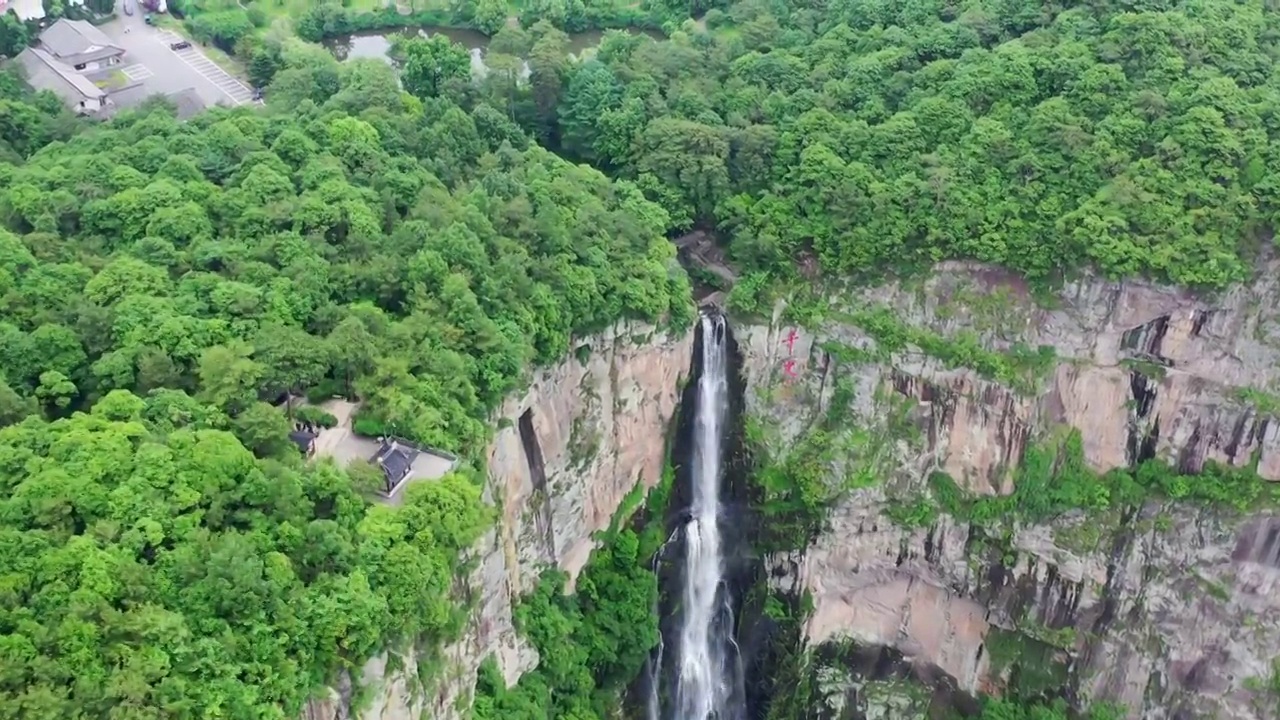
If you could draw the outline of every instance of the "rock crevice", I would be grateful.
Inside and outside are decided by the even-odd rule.
[[[626,496],[638,485],[649,489],[660,481],[665,460],[665,438],[692,355],[693,329],[676,333],[637,323],[624,323],[577,343],[577,350],[557,365],[536,371],[526,391],[508,398],[494,415],[498,429],[488,449],[486,499],[500,508],[498,523],[471,549],[473,569],[465,594],[475,602],[462,637],[425,661],[440,665],[426,689],[418,682],[417,651],[402,648],[396,671],[388,670],[390,651],[368,661],[359,684],[373,696],[367,708],[355,713],[350,707],[351,680],[344,675],[326,695],[313,701],[304,709],[304,720],[417,720],[424,717],[445,720],[466,717],[478,667],[486,657],[494,657],[509,686],[538,663],[537,653],[516,633],[512,615],[513,599],[535,588],[542,570],[555,567],[570,575],[570,588],[594,547],[594,534],[606,528]]]
[[[1156,458],[1194,474],[1210,463],[1255,467],[1263,479],[1280,480],[1280,435],[1269,390],[1280,380],[1280,294],[1273,267],[1251,283],[1210,299],[1144,282],[1117,283],[1090,276],[1068,283],[1043,305],[1034,301],[1023,283],[998,270],[967,263],[945,263],[921,284],[893,284],[832,297],[832,318],[808,329],[788,324],[781,309],[769,323],[738,326],[751,413],[769,428],[769,455],[780,458],[808,432],[810,418],[833,411],[825,386],[847,387],[849,424],[889,438],[889,461],[877,464],[878,484],[851,493],[830,513],[827,528],[773,584],[786,592],[811,592],[815,608],[804,631],[811,646],[843,638],[863,647],[889,647],[920,668],[944,673],[963,692],[1001,692],[1018,670],[1008,659],[1008,644],[1036,648],[1037,664],[1054,670],[1057,686],[1082,700],[1115,700],[1129,708],[1130,717],[1158,720],[1213,714],[1224,720],[1254,718],[1259,697],[1245,681],[1270,677],[1272,657],[1280,656],[1280,597],[1270,591],[1280,582],[1280,521],[1257,517],[1241,520],[1211,510],[1153,503],[1126,516],[1086,517],[1078,513],[1037,525],[1017,525],[1012,536],[996,544],[962,521],[944,516],[925,529],[903,529],[885,515],[902,491],[922,492],[931,473],[944,472],[972,494],[1008,494],[1028,443],[1079,432],[1085,464],[1100,473]],[[858,308],[888,307],[906,329],[957,342],[971,336],[1025,375],[1025,348],[1051,347],[1054,359],[1030,385],[1001,382],[924,347],[884,353],[872,335],[851,320]],[[818,353],[829,346],[853,349],[819,374],[813,365]],[[865,458],[833,459],[833,481]]]

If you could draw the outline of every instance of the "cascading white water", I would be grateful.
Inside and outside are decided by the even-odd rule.
[[[702,320],[702,373],[699,381],[694,433],[689,518],[684,531],[685,566],[678,653],[674,720],[724,720],[734,688],[729,667],[734,660],[726,656],[733,624],[730,600],[723,588],[724,566],[721,544],[719,497],[725,420],[728,412],[728,393],[726,331],[724,319],[717,315],[703,315]]]

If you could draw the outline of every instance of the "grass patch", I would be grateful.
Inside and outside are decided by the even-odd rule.
[[[1049,345],[1034,349],[1022,344],[1015,344],[1006,352],[991,350],[983,346],[976,333],[965,332],[952,337],[945,337],[929,329],[916,327],[903,322],[890,307],[880,306],[851,312],[834,313],[833,319],[859,327],[877,342],[873,357],[887,361],[894,353],[900,353],[914,347],[926,355],[941,361],[949,368],[970,368],[983,377],[1006,385],[1024,393],[1033,392],[1056,364],[1056,355]]]
[[[1132,372],[1136,372],[1151,380],[1158,382],[1164,380],[1167,373],[1167,367],[1159,363],[1148,360],[1136,358],[1128,358],[1120,361],[1120,366]]]
[[[1237,400],[1241,402],[1252,406],[1261,413],[1280,417],[1280,397],[1273,393],[1253,388],[1244,387],[1236,389],[1234,393]]]
[[[942,512],[962,521],[985,526],[999,525],[1011,519],[1027,522],[1043,522],[1074,510],[1082,510],[1089,516],[1086,523],[1100,529],[1096,537],[1090,528],[1078,527],[1061,530],[1069,549],[1097,549],[1103,540],[1099,516],[1138,506],[1150,499],[1162,497],[1177,501],[1190,501],[1239,512],[1274,505],[1280,498],[1280,489],[1260,478],[1252,468],[1238,468],[1210,463],[1197,475],[1185,475],[1161,461],[1149,460],[1132,470],[1118,469],[1100,475],[1086,466],[1079,431],[1071,430],[1061,442],[1047,441],[1028,446],[1016,475],[1014,493],[1007,496],[974,496],[944,473],[936,472],[929,477],[926,491],[891,501],[884,514],[891,520],[907,528],[931,524]]]

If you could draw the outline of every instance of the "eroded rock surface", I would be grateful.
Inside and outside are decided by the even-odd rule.
[[[919,285],[891,285],[833,299],[833,311],[815,331],[782,321],[736,327],[748,388],[748,411],[771,428],[770,455],[783,456],[838,402],[848,402],[849,423],[872,431],[831,464],[833,481],[871,468],[879,483],[850,495],[830,516],[828,529],[798,557],[779,558],[782,588],[812,592],[815,610],[805,631],[811,644],[847,637],[862,645],[893,647],[920,665],[943,670],[964,691],[1000,692],[1009,676],[1004,657],[992,657],[993,637],[1032,642],[1084,698],[1118,700],[1134,718],[1258,718],[1263,698],[1247,686],[1271,675],[1271,659],[1280,655],[1279,521],[1267,517],[1235,518],[1198,508],[1150,505],[1133,518],[1063,518],[1048,525],[1023,527],[997,552],[976,545],[970,527],[945,516],[928,529],[906,531],[885,517],[886,499],[905,488],[922,488],[930,472],[943,471],[974,494],[1012,493],[1014,473],[1028,443],[1072,427],[1080,433],[1086,463],[1100,473],[1158,456],[1187,472],[1198,472],[1208,460],[1240,466],[1256,461],[1261,477],[1280,480],[1280,432],[1269,390],[1280,376],[1280,293],[1273,272],[1217,298],[1203,298],[1141,282],[1114,283],[1093,277],[1075,281],[1038,304],[1023,283],[1001,272],[972,264],[948,263]],[[1039,372],[1000,382],[915,345],[885,356],[873,336],[849,319],[858,309],[886,307],[901,325],[958,341],[972,335],[983,349],[1026,358],[1047,345],[1054,356]]]
[[[625,322],[605,333],[580,341],[574,352],[561,363],[537,372],[525,393],[508,399],[494,417],[499,427],[489,448],[487,497],[502,509],[500,523],[473,548],[476,566],[465,594],[475,609],[461,639],[442,650],[445,668],[426,691],[418,687],[415,652],[402,652],[393,672],[386,653],[371,660],[364,669],[362,686],[371,689],[373,700],[358,716],[362,720],[444,720],[465,717],[479,664],[492,654],[509,685],[538,663],[537,653],[515,633],[511,599],[534,588],[542,569],[555,566],[576,578],[594,546],[593,534],[606,528],[625,497],[638,485],[651,489],[661,478],[668,424],[674,414],[682,382],[691,366],[693,331],[677,335],[646,325]],[[350,688],[341,682],[325,696],[312,701],[304,711],[303,720],[344,720],[355,716],[349,708]]]
[[[944,263],[920,286],[891,285],[836,299],[855,307],[888,307],[904,324],[952,339],[971,332],[990,350],[1011,353],[1017,345],[1028,351],[1051,347],[1056,366],[1030,391],[985,379],[966,369],[950,369],[941,361],[914,350],[893,356],[892,362],[840,367],[842,373],[855,372],[861,387],[895,386],[941,419],[931,450],[956,478],[978,491],[1003,488],[1010,453],[1015,455],[1022,428],[1066,424],[1082,432],[1087,462],[1099,472],[1130,465],[1145,439],[1154,453],[1194,473],[1209,459],[1241,466],[1260,453],[1259,474],[1280,481],[1280,427],[1255,406],[1280,380],[1280,291],[1275,272],[1264,272],[1257,282],[1208,299],[1138,281],[1114,283],[1090,276],[1067,285],[1044,304],[1033,299],[1021,281],[996,270],[972,264]],[[774,419],[792,435],[817,411],[831,358],[830,342],[853,348],[875,347],[875,341],[859,327],[829,318],[815,334],[776,318],[772,324],[737,327],[749,387],[774,390],[773,397],[749,396],[750,410]]]

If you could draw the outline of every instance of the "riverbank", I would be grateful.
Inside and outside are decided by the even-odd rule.
[[[313,7],[295,20],[294,28],[299,37],[314,42],[361,33],[407,27],[472,31],[490,37],[503,27],[512,24],[528,27],[544,19],[569,34],[616,29],[659,30],[672,18],[630,5],[602,4],[587,6],[579,13],[551,14],[525,9],[516,14],[481,16],[484,6],[453,11],[446,8],[403,12],[400,8],[387,6],[371,11],[332,5],[322,5]]]
[[[386,60],[393,63],[392,50],[398,36],[424,36],[443,35],[455,44],[464,47],[470,53],[473,72],[481,76],[487,68],[484,58],[492,38],[476,30],[427,25],[423,26],[400,26],[356,32],[348,35],[329,37],[319,43],[325,47],[340,61],[361,58],[368,58]],[[571,56],[580,57],[582,53],[598,46],[606,33],[602,30],[589,30],[568,34],[567,52]],[[627,32],[646,35],[658,41],[666,38],[660,31],[627,28]]]

